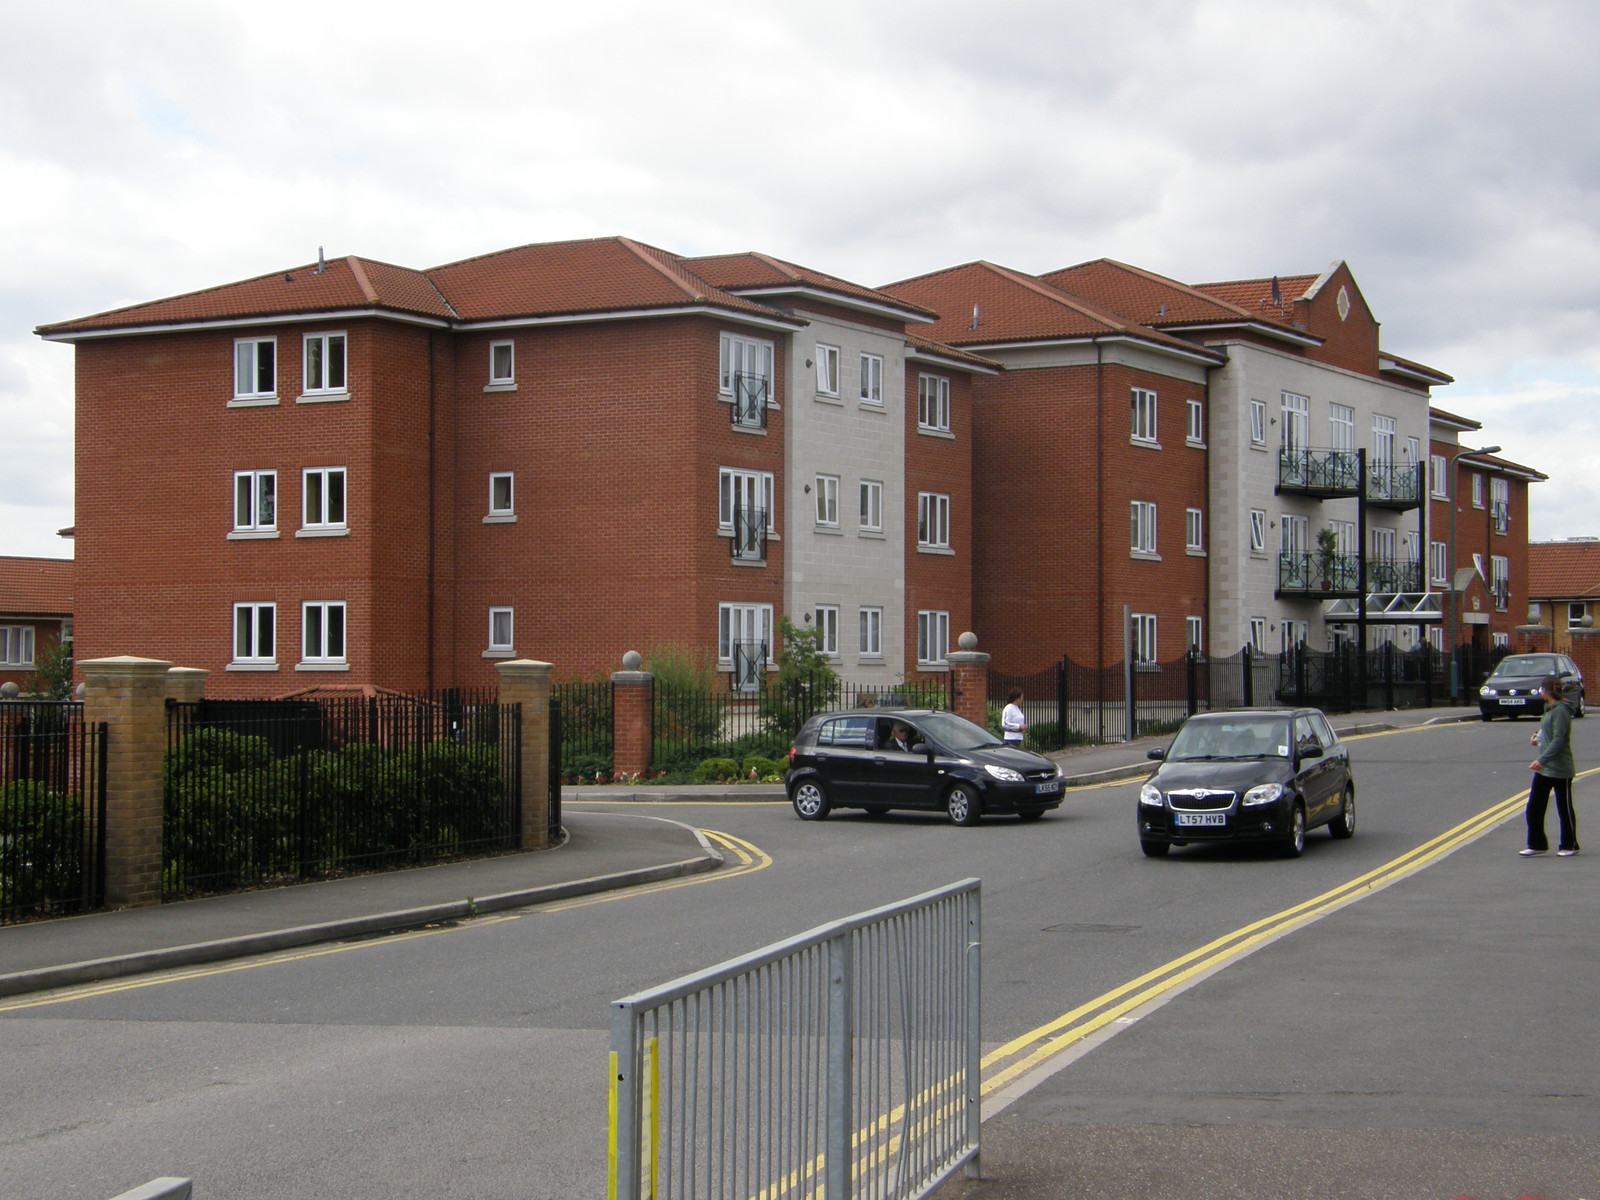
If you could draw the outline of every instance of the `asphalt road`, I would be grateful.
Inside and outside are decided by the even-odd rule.
[[[993,1048],[1236,930],[1341,888],[1525,788],[1528,723],[1442,727],[1355,742],[1360,826],[1349,843],[1314,834],[1304,858],[1283,861],[1260,849],[1191,848],[1146,861],[1133,840],[1134,783],[1072,793],[1061,813],[1032,826],[999,819],[962,831],[931,817],[843,815],[808,825],[777,804],[672,805],[671,816],[742,838],[752,848],[750,865],[663,886],[496,916],[441,930],[293,952],[0,1004],[0,1195],[55,1200],[100,1200],[157,1175],[192,1176],[202,1197],[564,1197],[604,1195],[606,1019],[609,1000],[832,920],[974,874],[984,880],[984,1037]],[[1600,1196],[1600,1107],[1595,1102],[1596,858],[1520,860],[1515,823],[1269,942],[1183,987],[1176,984],[990,1095],[982,1181],[950,1183],[940,1200],[1024,1196]],[[1580,783],[1580,818],[1593,810]]]

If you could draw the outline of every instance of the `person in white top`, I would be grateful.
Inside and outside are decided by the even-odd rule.
[[[1019,705],[1022,695],[1021,689],[1012,689],[1008,696],[1008,701],[1001,715],[1001,724],[1005,745],[1021,748],[1023,744],[1027,723],[1026,717]]]

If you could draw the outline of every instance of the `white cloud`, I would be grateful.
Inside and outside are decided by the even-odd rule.
[[[1076,0],[822,0],[804,9],[716,0],[676,6],[609,0],[574,7],[462,0],[445,12],[413,1],[283,0],[269,17],[203,0],[13,7],[0,57],[0,364],[0,553],[19,553],[70,521],[70,350],[37,344],[32,326],[309,262],[319,247],[422,267],[526,242],[622,233],[690,254],[759,249],[870,284],[980,257],[1039,272],[1104,254],[1190,281],[1320,271],[1335,258],[1350,261],[1394,351],[1457,375],[1438,403],[1482,420],[1568,419],[1568,434],[1512,455],[1553,475],[1535,490],[1535,528],[1600,533],[1600,511],[1585,480],[1600,432],[1569,423],[1599,370],[1600,155],[1593,53],[1600,11],[1579,0],[1401,5],[1373,0],[1290,6],[1274,0],[1157,0],[1128,6]],[[1527,395],[1533,365],[1551,380],[1578,380],[1566,403]],[[1484,431],[1509,446],[1522,429]]]

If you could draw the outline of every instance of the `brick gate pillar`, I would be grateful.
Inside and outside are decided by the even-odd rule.
[[[623,670],[612,674],[613,694],[613,774],[643,776],[651,764],[653,737],[653,674],[639,669],[643,661],[638,652],[631,651],[623,656]]]
[[[196,703],[204,698],[204,690],[209,671],[196,668],[172,667],[167,674],[167,698],[180,703]]]
[[[521,820],[520,845],[522,849],[543,849],[549,847],[549,710],[553,664],[529,660],[509,660],[495,663],[500,678],[499,701],[521,704]]]
[[[1596,694],[1600,697],[1600,628],[1572,628],[1570,632],[1571,642],[1570,655],[1583,675],[1586,692],[1591,685],[1597,688]]]
[[[980,726],[987,726],[988,680],[990,655],[976,650],[978,642],[976,635],[970,631],[961,634],[958,640],[959,650],[948,653],[947,660],[950,664],[952,689],[955,693],[954,706],[956,714]]]
[[[156,904],[161,901],[164,792],[164,757],[167,745],[166,700],[170,662],[123,656],[82,661],[77,665],[84,682],[84,721],[106,726],[106,819],[103,831],[106,867],[105,896],[108,907],[132,907]]]

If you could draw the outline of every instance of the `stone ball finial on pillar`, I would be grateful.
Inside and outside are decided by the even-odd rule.
[[[643,657],[639,652],[630,650],[623,655],[622,660],[623,669],[630,672],[635,672],[641,669],[643,662]]]
[[[978,640],[977,636],[974,632],[968,631],[959,635],[958,640],[958,646],[961,651],[966,652],[971,652],[976,650],[978,645]]]
[[[7,681],[0,685],[0,698],[9,700],[16,699],[20,693],[20,689],[17,683],[13,681]]]

